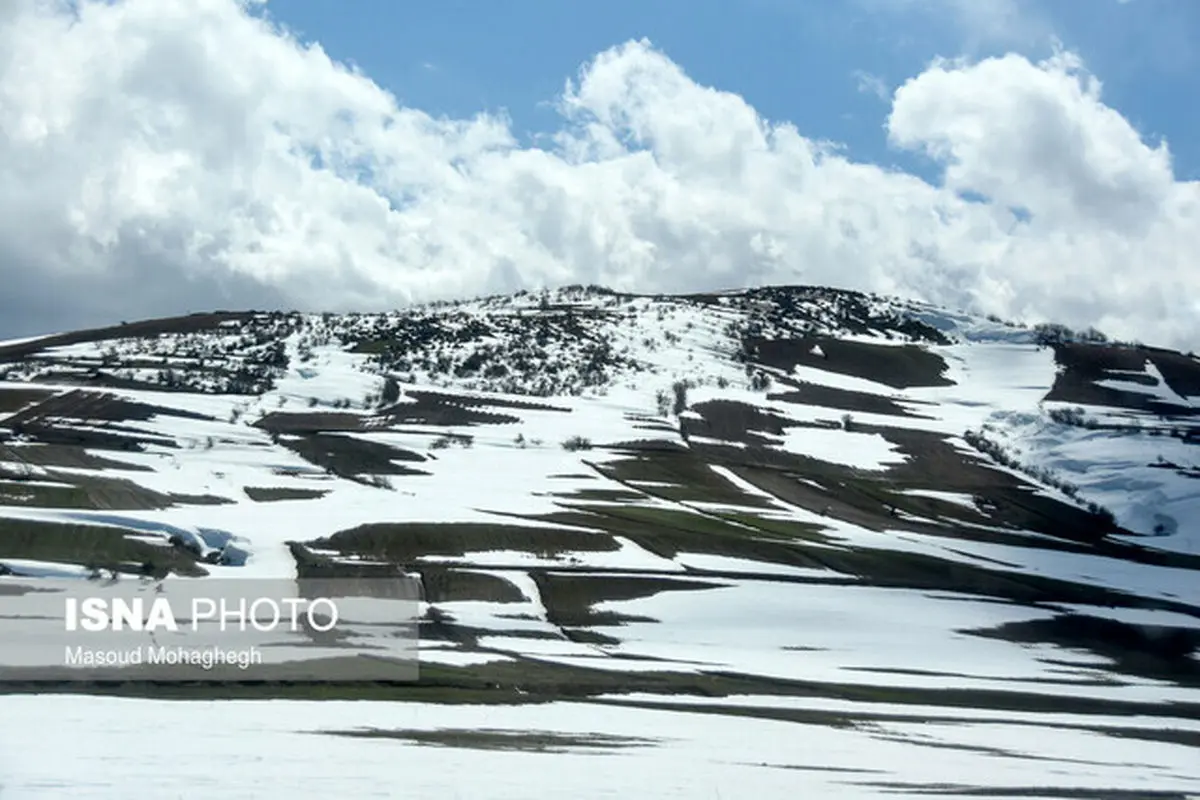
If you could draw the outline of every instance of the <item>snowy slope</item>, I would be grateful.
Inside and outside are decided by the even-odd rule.
[[[789,796],[797,781],[825,796],[857,796],[890,784],[903,791],[1036,787],[1181,791],[1199,785],[1200,623],[1199,361],[1187,355],[986,320],[904,301],[820,289],[783,287],[719,295],[645,298],[583,288],[445,304],[380,315],[212,314],[0,344],[0,583],[139,570],[178,580],[239,576],[282,578],[392,564],[424,580],[421,667],[442,693],[432,702],[420,683],[393,703],[223,702],[1,697],[0,797],[117,796],[134,781],[152,780],[185,797],[206,763],[227,763],[219,782],[258,797],[265,786],[348,796],[388,796],[389,769],[412,760],[413,796],[523,796],[553,786],[583,797],[648,790],[651,796]],[[195,768],[162,771],[131,746],[148,719],[165,714],[194,732]],[[107,737],[68,768],[47,767],[24,750],[53,734],[52,717]],[[438,730],[557,731],[514,744]],[[441,705],[456,693],[519,705]],[[327,733],[368,728],[393,732],[368,738]],[[334,766],[314,777],[303,765],[319,758]]]

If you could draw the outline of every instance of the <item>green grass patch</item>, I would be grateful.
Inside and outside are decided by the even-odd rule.
[[[249,498],[257,502],[269,502],[289,500],[299,500],[316,499],[327,495],[329,490],[312,489],[297,487],[263,487],[247,486],[242,488]]]
[[[722,584],[691,579],[627,575],[592,575],[537,571],[530,572],[538,587],[550,622],[561,627],[583,627],[620,624],[627,621],[648,621],[644,618],[628,616],[609,611],[599,611],[594,608],[597,603],[624,601],[646,598],[668,591],[696,591],[721,588]]]
[[[555,523],[603,528],[615,535],[626,537],[638,545],[661,557],[672,559],[682,553],[715,555],[819,570],[824,564],[792,542],[755,529],[738,526],[729,521],[700,514],[667,509],[582,506],[546,515],[539,518]]]
[[[763,534],[786,540],[802,540],[817,543],[829,543],[831,539],[821,533],[827,527],[819,524],[786,519],[769,518],[748,512],[718,511],[715,515],[741,525],[755,528]]]
[[[180,549],[156,545],[127,537],[135,531],[118,528],[65,523],[5,519],[0,519],[0,558],[24,559],[80,565],[131,573],[137,573],[143,564],[149,564],[154,575],[164,575],[170,572],[186,576],[202,576],[208,574],[189,554]]]
[[[724,503],[752,508],[766,506],[768,502],[759,496],[747,494],[711,469],[712,462],[689,450],[667,450],[646,452],[637,457],[610,462],[596,467],[604,476],[629,486],[631,490],[676,501]],[[659,483],[665,486],[641,486],[638,482]]]
[[[795,382],[795,389],[786,392],[770,393],[767,397],[767,401],[816,406],[838,411],[865,413],[880,415],[913,418],[921,417],[890,398],[882,395],[836,388],[809,382]]]
[[[0,413],[16,413],[34,404],[53,396],[55,392],[50,390],[18,388],[5,388],[0,390]]]
[[[36,444],[6,445],[0,442],[0,461],[15,462],[24,462],[34,466],[49,468],[60,467],[79,469],[101,470],[110,469],[125,471],[148,472],[154,471],[152,467],[120,461],[91,454],[82,447],[77,445],[49,444]]]
[[[1200,663],[1193,656],[1200,648],[1200,632],[1193,628],[1166,626],[1134,625],[1111,619],[1079,614],[1065,614],[1051,618],[1007,623],[992,629],[972,631],[975,635],[1022,644],[1052,644],[1071,649],[1085,649],[1113,662],[1112,671],[1153,680],[1166,681],[1193,688],[1200,688]]]
[[[422,462],[426,459],[418,454],[378,442],[338,434],[324,433],[303,434],[297,438],[282,438],[279,443],[316,467],[346,479],[360,482],[363,474],[400,476],[425,475],[429,473],[397,462]]]
[[[588,501],[620,503],[645,501],[646,495],[638,492],[622,489],[583,489],[573,492],[556,494],[554,496],[567,500],[584,502]]]
[[[696,673],[611,671],[524,659],[464,666],[421,664],[419,680],[411,683],[321,683],[280,681],[164,683],[142,682],[0,682],[0,694],[57,692],[174,699],[273,699],[410,701],[434,703],[521,704],[563,700],[587,700],[605,694],[645,694],[665,696],[663,702],[650,699],[591,699],[595,703],[681,712],[751,717],[812,724],[848,724],[875,719],[962,722],[961,716],[939,717],[936,709],[982,709],[1051,715],[1064,714],[1115,716],[1168,716],[1174,718],[1200,718],[1200,704],[1188,702],[1166,704],[1050,693],[984,689],[954,689],[831,683],[780,679],[723,672]],[[851,709],[836,711],[704,704],[704,699],[739,695],[763,695],[824,698],[850,703],[886,703],[900,707],[890,713],[857,714]],[[1196,746],[1196,733],[1187,731],[1145,731],[1108,724],[1075,723],[1062,727]],[[689,696],[694,702],[666,702],[666,696]],[[1063,725],[1048,718],[1039,725]]]
[[[397,729],[393,730],[371,728],[362,730],[320,731],[320,734],[352,738],[391,739],[419,745],[481,750],[551,753],[561,754],[583,751],[608,751],[636,747],[645,747],[657,744],[658,740],[593,733],[587,734],[570,734],[546,731],[481,729],[443,729],[431,730]]]
[[[495,575],[469,569],[423,564],[420,569],[426,601],[432,603],[471,601],[498,603],[519,603],[528,600],[514,583]]]
[[[790,372],[798,365],[872,381],[899,389],[914,387],[932,387],[954,385],[945,375],[947,365],[941,356],[918,345],[891,345],[845,340],[824,336],[809,336],[793,339],[748,339],[745,346],[752,361]],[[814,346],[819,346],[824,356],[812,353]]]
[[[52,473],[32,480],[0,480],[0,503],[37,508],[112,510],[153,510],[166,508],[179,504],[194,504],[211,505],[233,502],[227,499],[208,495],[167,495],[150,490],[124,479],[95,476],[58,474]]]
[[[595,552],[611,552],[619,549],[619,544],[611,536],[561,528],[473,523],[376,523],[356,527],[307,543],[314,548],[332,550],[348,555],[353,554],[404,564],[414,564],[422,555],[464,556],[468,553],[501,550],[510,550],[551,556],[572,551]]]

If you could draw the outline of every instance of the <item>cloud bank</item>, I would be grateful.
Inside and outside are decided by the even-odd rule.
[[[894,91],[885,132],[892,146],[928,156],[938,167],[938,183],[861,162],[787,124],[764,119],[740,96],[700,85],[648,42],[631,41],[594,56],[557,97],[560,127],[533,145],[518,139],[502,115],[445,120],[402,105],[369,78],[331,60],[319,47],[298,42],[236,0],[7,0],[0,10],[0,332],[9,336],[207,308],[377,309],[421,301],[570,283],[594,283],[641,292],[702,290],[772,283],[813,283],[892,293],[1032,321],[1051,319],[1187,349],[1200,343],[1200,184],[1175,179],[1166,143],[1147,143],[1121,114],[1103,103],[1100,84],[1070,52],[1036,64],[1017,54],[977,61],[937,61]]]

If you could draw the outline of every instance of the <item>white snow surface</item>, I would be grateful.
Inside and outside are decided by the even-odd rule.
[[[806,696],[700,697],[614,692],[601,702],[553,702],[525,706],[333,701],[173,701],[49,695],[0,695],[0,798],[115,798],[148,791],[155,797],[816,797],[922,796],[922,790],[1017,789],[1196,791],[1200,764],[1192,739],[1127,735],[1130,730],[1200,732],[1180,703],[1200,704],[1200,688],[1123,670],[1116,660],[1084,648],[976,634],[1075,614],[1143,628],[1200,629],[1200,580],[1181,558],[1200,554],[1200,449],[1179,437],[1149,435],[1161,422],[1116,409],[1088,407],[1087,417],[1145,426],[1121,432],[1056,423],[1045,400],[1059,373],[1053,353],[1022,328],[910,303],[905,312],[943,331],[951,344],[922,345],[945,360],[948,386],[904,388],[815,366],[769,371],[777,383],[763,391],[735,358],[728,327],[746,314],[724,301],[702,306],[668,299],[566,295],[550,299],[615,315],[601,333],[637,367],[623,365],[576,393],[515,398],[547,408],[487,406],[519,420],[473,424],[381,423],[377,413],[385,376],[335,335],[401,317],[401,313],[328,321],[313,315],[284,341],[290,362],[267,392],[252,396],[106,388],[113,397],[208,417],[195,420],[161,413],[121,427],[169,441],[138,452],[86,451],[136,468],[38,465],[27,436],[0,441],[0,517],[5,523],[66,522],[126,530],[140,541],[165,546],[172,535],[207,548],[228,539],[248,555],[244,563],[204,566],[215,577],[294,578],[297,566],[287,546],[374,523],[469,523],[563,529],[546,517],[581,505],[654,515],[686,515],[698,525],[732,519],[768,553],[773,530],[790,525],[806,532],[812,564],[678,550],[577,524],[578,546],[538,551],[509,546],[422,555],[405,567],[467,571],[514,590],[519,599],[437,601],[422,606],[473,632],[473,642],[421,642],[421,664],[468,669],[515,663],[605,670],[620,676],[717,672],[836,688]],[[876,479],[899,474],[914,461],[888,432],[930,432],[984,462],[963,436],[981,431],[1012,457],[1004,475],[1040,470],[1078,487],[1077,501],[1044,484],[1046,496],[1106,506],[1148,556],[1135,560],[1064,544],[1043,533],[992,524],[970,493],[902,483],[896,494],[921,506],[897,515],[893,530],[827,515],[779,498],[718,464],[709,475],[742,502],[700,495],[667,477],[623,480],[608,471],[631,458],[630,441],[685,449],[746,444],[679,432],[709,400],[743,402],[793,424],[780,436],[761,434],[774,448]],[[882,587],[820,563],[821,555],[930,560],[942,571],[984,569],[1001,582],[1058,581],[1087,596],[1131,598],[1130,608],[1075,600],[1029,606],[963,593]],[[338,477],[302,458],[255,424],[271,413],[340,413],[370,422],[345,436],[417,455],[399,463],[427,474]],[[600,582],[652,577],[659,589],[647,595],[595,602],[597,640],[581,639],[553,618],[539,581],[580,573]],[[562,746],[560,752],[422,744],[400,736],[350,738],[329,731],[502,731],[512,735],[617,736],[640,740],[629,747]],[[38,501],[82,478],[119,478],[163,495],[211,495],[227,502],[129,510],[55,507]],[[453,393],[460,407],[514,399],[478,375],[431,374],[418,364],[402,372],[400,407],[430,392]],[[768,399],[790,380],[888,399],[910,415],[853,411],[843,431],[843,409]],[[1096,385],[1152,397],[1165,408],[1194,409],[1149,361],[1141,377],[1113,373]],[[84,565],[5,555],[0,549],[0,580],[86,577]],[[1021,710],[922,700],[889,702],[896,693],[952,690],[1010,699]],[[466,319],[537,313],[538,296],[448,306]],[[134,344],[121,342],[55,347],[54,355],[90,367],[110,354],[134,354]],[[309,490],[316,496],[263,502],[251,500],[246,487]],[[163,337],[153,352],[175,365],[196,337]],[[712,713],[731,706],[798,713],[791,721]],[[569,344],[548,346],[543,359],[578,367],[580,358]],[[891,346],[908,342],[834,327],[825,333]],[[668,407],[678,381],[691,381],[683,416]],[[583,500],[589,490],[640,494],[638,500]],[[1067,699],[1093,711],[1066,714],[1039,709]],[[799,712],[865,716],[849,726]],[[454,341],[442,350],[457,357],[479,343]],[[814,491],[830,487],[816,474],[795,480]],[[815,345],[807,353],[828,362],[837,351]],[[28,388],[19,369],[0,388]],[[228,325],[213,342],[237,341],[238,330]],[[75,423],[78,430],[104,430],[102,419]],[[1138,708],[1124,716],[1109,712],[1119,702]],[[63,395],[78,386],[42,382]],[[161,729],[173,744],[151,744]]]
[[[175,702],[53,696],[6,696],[0,699],[0,786],[6,800],[72,797],[103,800],[146,791],[157,797],[247,798],[276,797],[481,797],[514,800],[537,796],[694,798],[701,797],[877,797],[889,783],[888,797],[917,798],[928,785],[962,787],[1018,788],[1038,785],[1108,792],[1153,787],[1159,791],[1194,792],[1200,773],[1192,748],[1142,739],[1097,736],[1056,718],[993,721],[962,715],[955,723],[931,723],[906,708],[889,708],[908,717],[848,729],[740,717],[566,702],[518,707],[346,702]],[[402,738],[337,736],[329,732],[393,732],[393,737],[466,731],[510,738],[571,736],[593,741],[640,742],[640,747],[564,747],[561,753],[424,745]],[[171,758],[160,748],[146,746],[146,736],[166,724],[187,732],[186,752]],[[42,744],[70,730],[70,758],[46,759]],[[1127,726],[1123,720],[1080,720],[1083,724]],[[722,703],[691,698],[690,702],[718,706]]]

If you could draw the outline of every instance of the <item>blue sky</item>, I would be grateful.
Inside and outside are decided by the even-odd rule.
[[[1195,40],[1200,32],[1200,2],[1190,0],[613,0],[606,2],[330,0],[7,0],[0,7],[0,338],[216,308],[363,310],[577,283],[648,293],[729,289],[766,284],[814,284],[890,294],[1011,319],[1097,327],[1112,335],[1200,350],[1200,85]]]
[[[307,41],[317,41],[334,59],[353,63],[405,104],[454,117],[504,109],[512,118],[518,134],[554,129],[557,117],[547,105],[585,62],[606,48],[646,36],[699,83],[741,95],[767,119],[793,121],[805,136],[843,143],[855,159],[899,166],[926,176],[931,172],[921,159],[888,148],[883,128],[889,105],[866,86],[870,75],[890,90],[921,71],[934,56],[981,58],[1013,51],[1038,59],[1051,55],[1056,43],[1079,54],[1102,83],[1105,102],[1122,112],[1150,142],[1167,137],[1179,179],[1200,179],[1200,57],[1195,49],[1200,30],[1200,3],[1193,0],[818,0],[609,0],[599,3],[504,0],[442,0],[435,2],[291,0],[269,3],[269,15]]]

